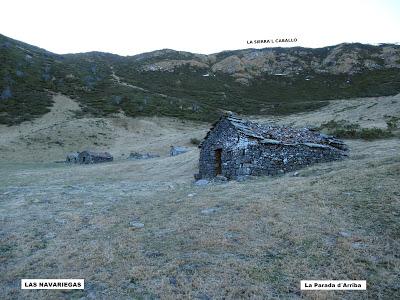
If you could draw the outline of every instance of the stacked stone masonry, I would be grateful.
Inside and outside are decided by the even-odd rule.
[[[231,115],[223,117],[213,126],[200,146],[199,173],[195,175],[196,179],[210,179],[221,174],[229,179],[234,179],[240,176],[246,176],[273,175],[293,171],[317,163],[342,159],[347,156],[347,147],[341,140],[305,128],[301,129],[263,125],[243,120]]]

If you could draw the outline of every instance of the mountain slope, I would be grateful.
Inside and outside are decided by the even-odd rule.
[[[227,51],[210,55],[204,55],[166,49],[125,57],[99,52],[59,55],[0,35],[0,123],[13,124],[32,119],[47,112],[51,102],[51,93],[62,93],[78,100],[82,107],[82,113],[98,116],[124,111],[127,116],[145,116],[154,115],[171,116],[188,119],[210,121],[218,117],[221,111],[228,110],[244,114],[284,114],[315,109],[326,104],[325,100],[330,99],[392,95],[400,92],[400,46],[387,44],[376,46],[357,44],[345,44],[317,49],[296,48],[274,48]]]

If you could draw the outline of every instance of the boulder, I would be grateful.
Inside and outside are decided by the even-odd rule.
[[[215,181],[219,181],[224,182],[228,180],[227,177],[226,177],[222,175],[218,175],[215,177]]]
[[[132,220],[129,224],[129,226],[133,229],[139,229],[144,227],[144,224],[139,222],[133,221]]]
[[[201,210],[201,212],[202,214],[207,215],[212,214],[217,212],[222,208],[216,207],[210,207],[212,208],[208,208]]]
[[[197,180],[195,183],[195,185],[199,186],[203,186],[208,184],[209,182],[208,180],[204,179],[199,179],[201,180]]]
[[[188,148],[180,146],[171,146],[170,152],[170,156],[175,156],[188,152],[189,150]]]

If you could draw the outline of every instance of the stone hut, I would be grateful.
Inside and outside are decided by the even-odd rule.
[[[69,163],[78,163],[78,160],[79,152],[70,152],[72,153],[68,153],[66,157],[66,162]]]
[[[80,164],[86,164],[99,163],[104,162],[113,161],[113,157],[110,153],[106,152],[99,152],[87,151],[87,150],[79,153],[78,158],[78,160]]]
[[[241,119],[233,115],[228,115],[220,118],[213,126],[200,145],[199,173],[195,175],[195,179],[210,179],[218,175],[224,176],[229,179],[235,179],[242,176],[274,175],[295,170],[315,163],[332,161],[341,159],[347,156],[347,147],[342,141],[330,136],[324,135],[306,128],[298,129],[259,124]]]

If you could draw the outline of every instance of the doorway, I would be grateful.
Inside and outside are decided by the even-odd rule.
[[[215,152],[215,175],[221,175],[222,173],[222,149],[216,149]]]

